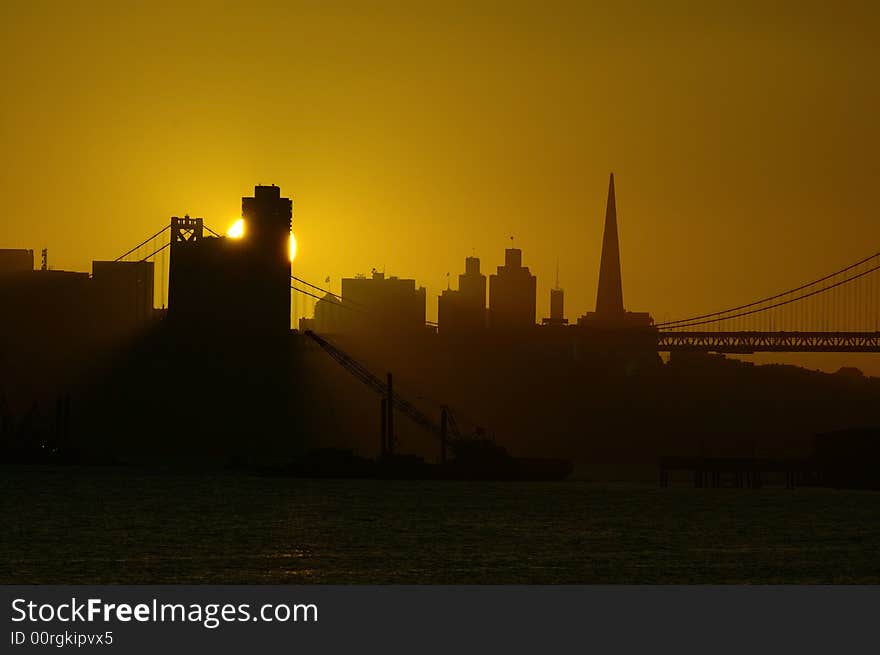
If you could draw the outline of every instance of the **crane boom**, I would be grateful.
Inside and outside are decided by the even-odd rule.
[[[327,354],[344,368],[352,375],[379,395],[387,397],[387,387],[386,383],[349,355],[324,338],[308,329],[305,334],[318,344]],[[393,392],[390,405],[435,437],[440,438],[441,434],[440,428],[424,413],[398,394]]]

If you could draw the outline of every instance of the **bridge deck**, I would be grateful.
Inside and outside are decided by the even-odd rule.
[[[880,332],[716,332],[710,331],[702,332],[669,331],[658,333],[658,351],[664,352],[679,351],[695,351],[727,353],[781,352],[865,352],[876,353],[880,352]]]

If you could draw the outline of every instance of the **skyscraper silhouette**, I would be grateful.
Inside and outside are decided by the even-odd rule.
[[[486,299],[487,283],[486,276],[480,272],[480,260],[475,257],[467,257],[465,261],[466,270],[464,274],[459,275],[458,290],[445,289],[438,300],[438,328],[441,333],[472,332],[486,327]]]
[[[517,248],[507,248],[505,252],[505,265],[497,267],[497,273],[490,276],[489,288],[490,326],[494,329],[520,329],[534,327],[536,315],[536,276],[531,274],[528,267],[522,266],[522,251]]]
[[[246,236],[242,241],[252,246],[246,275],[253,284],[249,292],[259,298],[251,309],[254,319],[265,321],[266,328],[270,327],[285,335],[290,327],[290,277],[291,273],[290,250],[290,237],[292,226],[292,200],[281,196],[279,186],[256,185],[253,197],[242,197],[242,216],[247,226]]]
[[[555,285],[550,291],[550,317],[542,320],[543,325],[563,326],[567,324],[568,320],[564,318],[564,291],[559,285],[559,266],[557,261],[556,280]]]
[[[596,306],[596,313],[603,316],[623,315],[624,311],[620,262],[614,181],[614,176],[611,172],[609,183],[601,258]]]
[[[279,187],[257,185],[253,197],[242,197],[242,216],[245,226],[242,238],[206,236],[202,218],[173,217],[171,223],[171,258],[169,276],[169,319],[179,325],[248,334],[286,336],[290,328],[290,260],[289,253],[292,211],[292,200],[281,196]]]
[[[596,311],[587,313],[578,319],[578,325],[605,330],[616,330],[635,327],[642,328],[651,326],[653,321],[648,313],[625,311],[623,300],[621,270],[614,181],[614,176],[611,172],[609,182],[596,303]]]

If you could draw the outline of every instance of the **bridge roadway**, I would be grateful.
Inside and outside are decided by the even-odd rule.
[[[694,351],[728,353],[781,352],[851,352],[880,353],[880,332],[764,332],[752,331],[717,332],[659,331],[657,351],[663,352],[680,351]]]

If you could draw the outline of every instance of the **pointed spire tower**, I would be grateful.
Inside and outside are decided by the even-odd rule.
[[[615,316],[624,314],[618,234],[614,182],[614,176],[612,172],[610,177],[605,219],[596,307],[596,314],[602,316]]]
[[[614,177],[612,172],[610,177],[600,267],[596,306],[595,312],[587,312],[577,320],[578,325],[594,329],[606,334],[623,330],[650,328],[656,333],[650,313],[628,311],[624,310],[622,287],[618,233],[615,196]],[[656,349],[656,341],[649,341],[645,347],[652,347]]]

